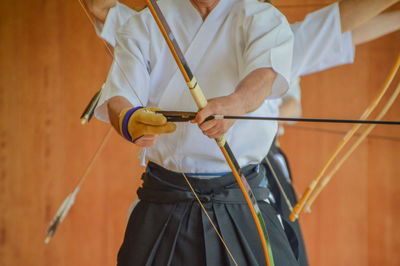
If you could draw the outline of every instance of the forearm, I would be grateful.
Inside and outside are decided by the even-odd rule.
[[[289,98],[284,98],[282,103],[280,107],[279,108],[279,116],[282,117],[300,117],[301,112],[301,108],[300,104],[297,99],[296,99],[292,97],[287,97]]]
[[[400,0],[342,0],[339,4],[339,8],[340,12],[342,32],[345,32],[356,29],[356,28],[372,18],[390,6],[399,1]]]
[[[110,122],[115,129],[116,129],[118,133],[120,132],[119,123],[119,116],[121,112],[123,109],[132,107],[132,105],[126,98],[119,96],[117,96],[110,99],[107,104]]]
[[[352,33],[353,44],[358,45],[367,42],[385,35],[391,33],[400,29],[400,9],[395,11],[389,12],[381,14],[366,23],[355,29]]]
[[[237,99],[237,101],[241,103],[241,109],[244,113],[248,113],[253,111],[257,109],[271,93],[273,84],[277,75],[275,71],[270,68],[264,68],[255,70],[246,76],[238,85],[235,91],[231,96]]]

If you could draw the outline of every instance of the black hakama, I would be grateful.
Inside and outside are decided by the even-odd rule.
[[[217,266],[234,264],[210,223],[189,188],[182,174],[169,171],[153,163],[149,163],[146,171],[142,176],[143,184],[138,193],[140,201],[131,214],[127,227],[124,240],[118,255],[118,266],[145,265],[204,265]],[[228,174],[221,177],[209,179],[189,178],[190,182],[198,194],[212,220],[216,225],[238,265],[265,265],[265,259],[260,240],[255,225],[243,196],[232,174]],[[276,211],[266,200],[270,192],[267,187],[258,187],[265,176],[265,169],[261,166],[247,166],[243,170],[257,199],[263,215],[271,242],[275,266],[291,266],[298,265],[282,226],[276,215]]]

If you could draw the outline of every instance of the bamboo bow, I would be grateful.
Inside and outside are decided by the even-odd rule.
[[[322,183],[320,187],[316,190],[317,187],[328,168],[344,147],[361,126],[361,124],[356,124],[345,136],[334,151],[317,176],[308,187],[299,201],[294,207],[290,217],[290,221],[295,221],[298,217],[299,214],[304,208],[306,204],[309,208],[315,199],[326,185],[339,167],[343,164],[344,160],[341,161],[327,177]],[[366,120],[380,102],[390,86],[400,66],[400,53],[396,61],[383,86],[373,101],[364,112],[360,119],[361,120]],[[399,93],[400,82],[399,85],[386,105],[378,116],[376,120],[381,120],[394,102]],[[371,132],[375,125],[371,125],[365,132],[362,137],[357,141],[345,156],[346,160],[350,155],[358,146],[365,137]]]

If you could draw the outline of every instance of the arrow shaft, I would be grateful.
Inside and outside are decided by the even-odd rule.
[[[338,123],[357,124],[394,125],[400,125],[400,121],[389,121],[367,120],[343,119],[334,119],[312,118],[301,118],[279,117],[266,117],[244,116],[233,116],[215,115],[207,118],[206,120],[219,119],[251,120],[272,121],[279,121],[302,122],[327,123]],[[197,113],[198,112],[191,112],[169,111],[157,111],[157,113],[163,114],[169,122],[186,122],[194,119]]]

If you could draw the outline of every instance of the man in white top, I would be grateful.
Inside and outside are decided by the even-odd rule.
[[[260,164],[273,140],[277,129],[277,122],[267,122],[260,124],[250,121],[233,122],[221,120],[204,121],[211,114],[225,114],[274,116],[278,114],[276,102],[269,100],[281,97],[288,90],[292,57],[293,36],[285,17],[270,5],[252,0],[209,1],[199,0],[162,0],[160,6],[190,66],[210,103],[199,112],[193,123],[177,124],[176,129],[166,123],[154,125],[149,122],[160,119],[153,109],[141,107],[157,107],[163,110],[195,110],[195,104],[159,30],[148,10],[135,14],[120,28],[116,37],[115,58],[96,111],[96,117],[109,122],[126,138],[137,145],[146,147],[146,158],[149,162],[143,177],[144,182],[138,193],[141,200],[134,210],[129,220],[125,237],[118,256],[118,265],[224,265],[236,262],[240,265],[264,265],[264,254],[250,215],[229,168],[213,139],[224,134],[255,193],[265,220],[270,239],[276,265],[297,265],[297,261],[274,210],[268,202],[268,188],[258,186],[265,177],[265,170]],[[226,247],[220,242],[208,219],[204,215],[182,177],[182,173],[186,173],[224,239]],[[138,133],[140,123],[147,125],[151,133],[165,126],[175,133],[155,136]],[[228,248],[233,256],[228,255]]]
[[[284,117],[297,117],[301,115],[300,96],[300,76],[324,70],[336,66],[354,62],[354,46],[400,29],[400,10],[394,11],[375,16],[399,0],[367,0],[363,1],[353,0],[343,0],[311,13],[303,21],[291,25],[295,38],[290,89],[283,99],[280,109],[280,115]],[[87,5],[96,19],[96,29],[100,37],[107,41],[111,46],[115,46],[115,37],[118,30],[136,11],[129,7],[114,0],[86,0]],[[141,1],[132,1],[132,7],[137,10],[143,9],[144,5]]]
[[[173,5],[182,9],[178,18],[170,19],[173,31],[189,62],[190,66],[198,78],[207,98],[215,98],[199,114],[196,122],[207,114],[225,106],[223,113],[244,115],[251,112],[251,115],[277,115],[275,102],[264,101],[265,98],[276,99],[283,95],[289,88],[291,53],[286,52],[291,45],[292,39],[284,39],[292,32],[285,33],[272,31],[269,36],[276,33],[276,41],[269,43],[265,40],[260,47],[261,36],[251,33],[256,30],[266,32],[271,29],[261,23],[271,23],[268,19],[270,14],[259,14],[257,10],[250,14],[260,21],[254,22],[242,21],[233,18],[232,6],[226,11],[228,18],[223,20],[224,13],[218,14],[219,9],[214,9],[204,22],[195,9],[185,0]],[[156,28],[134,29],[133,27],[140,23],[144,24],[142,11],[131,18],[119,31],[114,63],[111,68],[108,79],[96,112],[97,117],[105,121],[117,119],[120,112],[113,112],[113,105],[125,105],[116,101],[109,103],[110,98],[119,96],[124,98],[134,106],[155,106],[164,110],[196,110],[189,92],[178,87],[183,79],[175,67],[170,54],[162,51],[165,47],[157,43],[165,43]],[[265,153],[262,148],[268,149],[276,132],[275,123],[263,123],[251,132],[243,128],[257,125],[251,121],[241,121],[234,124],[235,130],[227,133],[228,129],[220,127],[233,122],[221,120],[207,121],[202,129],[208,138],[194,125],[178,125],[176,134],[182,134],[178,145],[197,150],[189,157],[185,154],[176,154],[174,160],[169,158],[167,148],[162,143],[172,143],[176,136],[168,135],[157,136],[163,140],[147,148],[146,157],[156,163],[166,166],[169,170],[200,173],[228,171],[229,167],[225,163],[222,154],[214,155],[207,155],[208,165],[198,164],[204,155],[198,155],[200,150],[207,154],[218,153],[218,149],[210,138],[216,138],[226,133],[232,149],[238,153],[238,159],[240,166],[258,162]],[[261,88],[264,84],[270,88],[266,91],[262,88],[249,92],[240,90],[241,86],[255,87],[251,83],[254,78],[259,78]],[[265,136],[265,140],[255,144],[252,150],[242,143],[242,138],[258,138],[259,134]],[[217,22],[223,27],[229,22],[230,27],[225,35],[220,34]],[[252,71],[267,67],[275,71],[265,71],[269,79],[264,80],[264,74]],[[250,0],[251,5],[258,5],[261,11],[265,5],[274,10],[269,5]],[[132,42],[139,47],[140,59],[132,47]],[[192,23],[180,28],[185,19],[191,19]],[[198,138],[205,141],[199,145],[192,142]],[[161,7],[168,7],[172,4],[160,1]],[[234,5],[236,1],[225,1],[229,4]],[[121,70],[127,72],[127,80]],[[217,7],[225,5],[222,0]],[[226,46],[227,40],[233,43]],[[288,57],[280,57],[282,53]],[[243,43],[244,37],[248,43]],[[136,143],[140,145],[140,138]],[[206,128],[207,124],[212,128]]]
[[[283,98],[283,103],[280,107],[281,116],[293,116],[300,115],[300,89],[298,76],[318,71],[338,65],[352,62],[354,54],[352,39],[354,44],[358,44],[362,42],[379,36],[397,29],[399,23],[392,23],[398,20],[398,12],[381,15],[374,19],[374,23],[371,23],[367,26],[358,26],[375,15],[391,4],[398,1],[383,0],[363,1],[345,0],[339,4],[336,3],[316,12],[310,13],[303,22],[292,25],[295,36],[294,59],[292,70],[292,79],[290,92]],[[113,46],[115,46],[116,31],[136,12],[126,6],[112,0],[99,2],[95,0],[89,2],[89,7],[98,20],[97,26],[98,33]],[[307,265],[304,248],[300,240],[300,265]],[[145,144],[153,143],[155,139],[149,139]],[[99,21],[106,19],[104,26]],[[295,228],[301,234],[297,224]],[[353,33],[347,31],[353,29]]]

